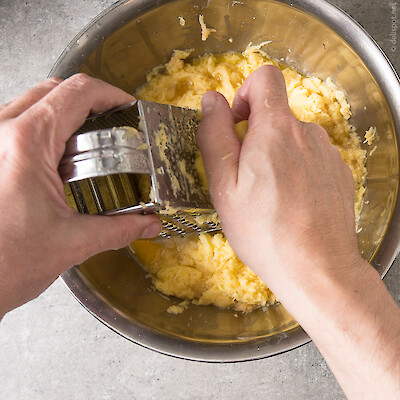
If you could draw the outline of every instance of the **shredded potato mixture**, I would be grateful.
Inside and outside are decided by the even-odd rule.
[[[319,124],[328,132],[331,142],[339,149],[344,160],[352,170],[355,186],[355,213],[359,214],[363,198],[366,173],[365,162],[366,153],[361,148],[360,141],[354,129],[348,121],[351,115],[350,107],[343,91],[338,90],[330,78],[324,82],[315,77],[307,77],[287,66],[279,64],[269,58],[261,49],[263,43],[257,46],[250,46],[242,53],[207,54],[187,62],[190,51],[176,50],[168,64],[156,67],[147,77],[147,82],[135,92],[137,98],[184,107],[200,108],[201,98],[206,91],[213,90],[223,93],[231,105],[235,93],[250,73],[265,64],[273,64],[280,67],[286,82],[290,108],[298,119]],[[195,304],[204,305],[212,304],[222,308],[228,308],[248,312],[255,308],[273,303],[276,299],[266,285],[247,267],[239,260],[223,235],[219,233],[214,235],[204,234],[187,238],[176,237],[172,239],[155,242],[146,240],[133,243],[132,247],[138,258],[149,273],[155,287],[163,294],[190,300]],[[177,314],[183,311],[179,306],[170,307],[169,312]],[[245,135],[246,127],[242,126],[239,130]]]

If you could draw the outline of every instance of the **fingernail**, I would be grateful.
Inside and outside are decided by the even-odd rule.
[[[215,106],[217,99],[217,94],[213,92],[206,92],[203,96],[201,101],[203,114],[211,111]]]
[[[161,223],[157,222],[154,222],[145,228],[141,236],[139,237],[142,239],[148,239],[152,238],[156,236],[160,233],[161,229]]]

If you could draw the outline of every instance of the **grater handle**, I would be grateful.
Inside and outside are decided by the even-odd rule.
[[[151,170],[150,168],[148,144],[143,133],[132,127],[121,127],[97,130],[76,134],[72,136],[66,144],[66,150],[59,166],[59,173],[64,183],[76,181],[84,179],[123,173],[146,174],[150,174]]]

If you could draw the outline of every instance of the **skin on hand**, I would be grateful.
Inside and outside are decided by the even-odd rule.
[[[250,267],[275,290],[279,292],[279,283],[288,277],[307,272],[297,267],[310,260],[327,264],[343,265],[360,258],[357,248],[354,213],[354,186],[351,172],[340,156],[340,152],[330,143],[328,135],[324,129],[316,124],[304,123],[296,119],[289,108],[283,76],[277,67],[265,66],[255,71],[238,90],[231,109],[222,95],[211,91],[203,96],[203,119],[198,135],[198,142],[202,152],[212,200],[221,220],[225,235],[240,259]],[[248,131],[241,145],[233,129],[234,123],[248,118]]]
[[[400,391],[400,310],[386,289],[377,273],[359,254],[355,233],[354,190],[352,174],[335,147],[331,145],[327,133],[319,126],[298,121],[289,109],[284,79],[279,69],[273,66],[264,66],[252,73],[237,92],[231,109],[222,95],[214,92],[205,93],[202,100],[203,117],[197,136],[205,167],[212,201],[219,215],[226,237],[239,258],[265,281],[277,297],[308,333],[325,358],[349,399],[398,399]],[[234,123],[248,118],[248,130],[241,144],[235,133]]]
[[[156,215],[124,215],[111,217],[79,214],[66,204],[62,181],[58,173],[58,166],[64,152],[66,140],[82,125],[89,114],[106,111],[116,106],[132,101],[133,97],[119,89],[83,74],[77,74],[64,81],[53,78],[48,79],[29,91],[0,108],[0,261],[0,319],[8,311],[36,297],[43,291],[65,270],[102,251],[120,248],[139,238],[155,237],[161,229],[161,223]]]

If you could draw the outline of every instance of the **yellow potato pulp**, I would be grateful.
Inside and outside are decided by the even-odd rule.
[[[201,97],[206,91],[214,90],[222,93],[231,105],[235,93],[249,74],[262,65],[271,64],[279,66],[285,78],[290,107],[295,116],[302,121],[317,123],[326,129],[333,144],[338,147],[344,160],[352,171],[355,184],[355,213],[359,214],[363,198],[366,173],[365,162],[366,153],[361,148],[360,141],[354,129],[348,121],[351,115],[350,108],[343,91],[338,90],[330,79],[323,81],[315,77],[307,77],[287,66],[279,64],[271,59],[257,46],[250,46],[242,53],[207,54],[190,61],[186,60],[191,51],[176,50],[168,64],[156,67],[147,77],[147,82],[136,91],[137,98],[184,107],[200,108]],[[194,304],[205,305],[211,304],[219,307],[245,311],[276,302],[275,297],[265,284],[247,267],[239,260],[223,235],[219,233],[214,235],[206,234],[184,238],[179,237],[167,240],[155,242],[146,240],[133,243],[132,248],[150,275],[154,285],[163,294],[191,300]],[[246,133],[246,125],[241,125],[237,130],[241,137]],[[183,311],[175,307],[171,312],[178,313]]]

